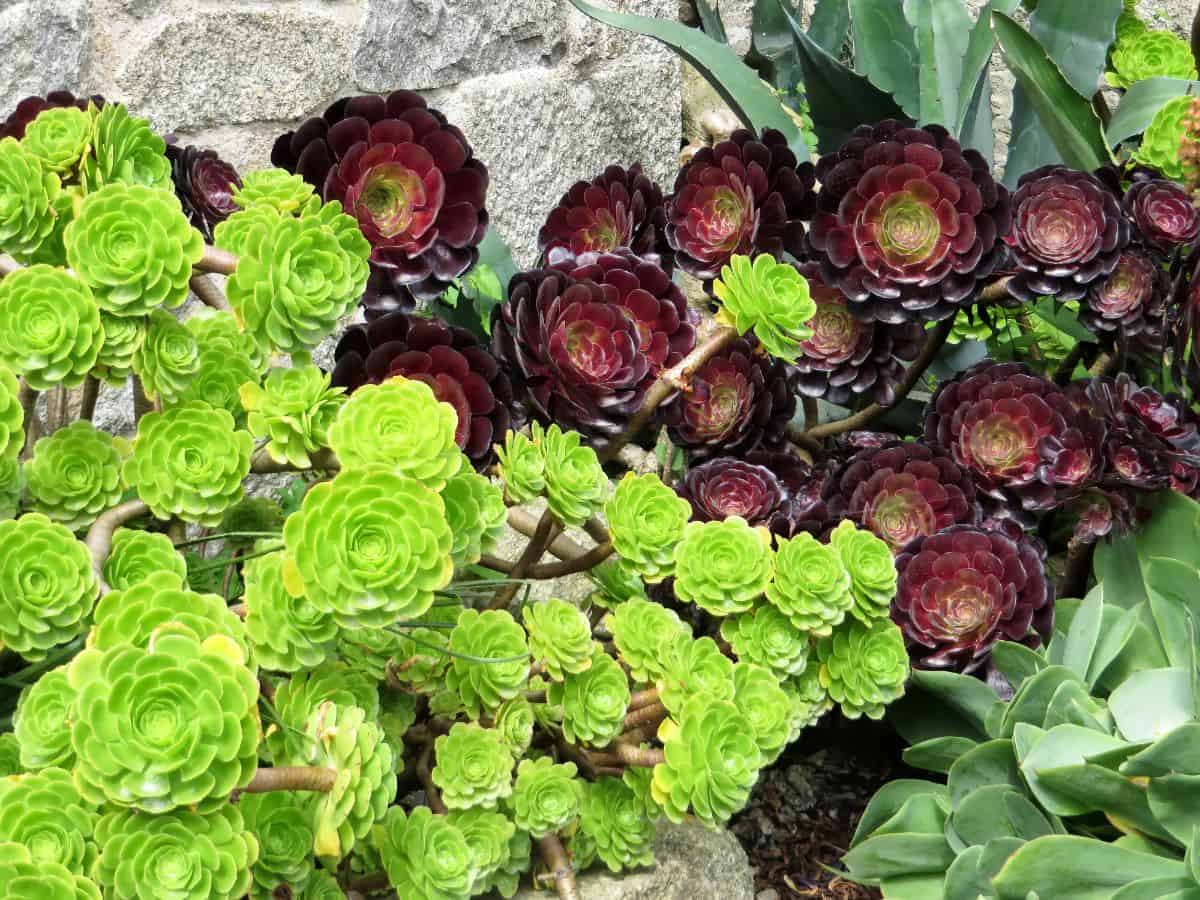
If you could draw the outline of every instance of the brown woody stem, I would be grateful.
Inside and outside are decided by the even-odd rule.
[[[659,692],[656,688],[642,691],[633,694],[628,708],[629,712],[640,708],[658,703],[660,698]]]
[[[27,454],[43,430],[36,408],[39,392],[33,388],[22,378],[19,384],[19,393],[18,397],[23,413],[23,424],[25,435],[23,454]]]
[[[514,530],[528,537],[532,537],[535,533],[540,519],[528,511],[514,507],[508,509],[508,524]],[[547,547],[548,551],[561,559],[573,559],[583,555],[589,551],[565,534],[560,533]]]
[[[82,388],[80,402],[80,419],[89,421],[93,419],[99,392],[99,380],[93,375],[88,375]]]
[[[194,267],[202,272],[230,275],[235,271],[237,264],[237,259],[235,255],[211,245],[206,245],[202,258]]]
[[[625,765],[651,768],[665,761],[665,756],[662,750],[654,749],[643,749],[626,742],[615,742],[602,750],[591,753],[590,757],[594,765],[601,766],[611,765],[615,763]]]
[[[108,510],[99,516],[88,530],[85,542],[91,556],[93,568],[100,585],[101,594],[106,594],[110,590],[103,578],[103,567],[110,553],[114,534],[116,529],[127,522],[149,512],[149,508],[142,500],[131,500]]]
[[[431,763],[435,743],[431,740],[424,745],[419,757],[416,768],[417,776],[423,787],[426,797],[426,802],[432,811],[439,814],[444,814],[448,811],[432,778]]]
[[[336,783],[337,773],[335,769],[323,767],[293,766],[284,767],[261,768],[256,771],[250,783],[242,789],[241,793],[261,793],[286,790],[328,793]]]
[[[556,578],[589,570],[605,560],[614,553],[614,548],[611,542],[605,541],[577,558],[535,565],[529,569],[527,577],[541,580]]]
[[[581,900],[571,862],[560,838],[551,832],[538,840],[539,852],[550,873],[559,900]]]
[[[196,273],[190,278],[189,285],[193,293],[207,306],[220,311],[231,311],[232,308],[224,294],[210,278],[205,273]]]
[[[270,457],[265,450],[259,450],[251,460],[251,472],[258,474],[319,470],[337,471],[341,466],[333,451],[326,449],[321,449],[310,456],[311,465],[307,468],[298,468],[285,461],[278,462]]]
[[[646,728],[645,730],[652,732],[667,715],[667,711],[664,705],[660,703],[653,703],[629,712],[624,719],[623,729],[627,731],[645,726],[653,726],[653,728]]]
[[[520,580],[525,578],[530,570],[541,557],[561,529],[560,525],[550,511],[546,510],[539,521],[534,533],[522,554],[514,564],[510,573],[512,581],[500,587],[496,592],[488,606],[489,610],[504,609],[510,604],[520,587]]]

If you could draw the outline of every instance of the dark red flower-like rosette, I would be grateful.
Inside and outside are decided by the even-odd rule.
[[[691,503],[694,519],[701,521],[720,521],[732,516],[739,516],[753,525],[764,524],[787,500],[788,492],[783,483],[770,468],[730,457],[719,457],[689,469],[677,492]]]
[[[1122,209],[1131,220],[1140,239],[1166,255],[1180,249],[1187,250],[1195,246],[1200,235],[1200,214],[1187,191],[1177,183],[1160,177],[1152,177],[1146,173],[1137,173],[1122,198]]]
[[[1098,334],[1109,333],[1120,330],[1125,336],[1139,335],[1148,329],[1153,333],[1161,330],[1155,327],[1161,322],[1165,299],[1171,290],[1170,278],[1157,258],[1139,249],[1130,247],[1120,254],[1116,267],[1108,277],[1092,283],[1080,311],[1080,319],[1083,324]]]
[[[215,150],[188,145],[182,147],[169,142],[166,147],[166,155],[171,162],[174,187],[182,207],[190,222],[211,242],[213,228],[239,209],[233,198],[234,191],[241,186],[241,180],[235,168],[220,158]]]

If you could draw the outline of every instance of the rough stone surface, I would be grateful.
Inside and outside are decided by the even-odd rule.
[[[0,2],[0,46],[3,50],[3,62],[0,66],[0,108],[5,114],[22,98],[31,94],[41,94],[62,86],[75,86],[79,84],[88,48],[90,16],[87,0],[29,0],[29,2]]]
[[[628,873],[619,878],[602,871],[589,872],[578,879],[581,900],[754,900],[753,878],[745,853],[736,840],[726,832],[715,832],[692,822],[679,826],[666,826],[660,830],[655,849],[658,865],[653,869]],[[514,900],[543,900],[552,895],[524,888]]]

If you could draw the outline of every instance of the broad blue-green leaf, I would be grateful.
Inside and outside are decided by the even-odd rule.
[[[896,0],[848,0],[855,51],[854,62],[856,70],[866,76],[876,87],[893,96],[902,109],[912,118],[919,118],[921,110],[918,79],[921,66],[911,25],[906,21],[901,3]]]
[[[1135,608],[1123,609],[1106,604],[1104,608],[1104,616],[1100,638],[1090,664],[1087,679],[1088,687],[1094,687],[1112,664],[1124,651],[1130,641],[1138,624],[1139,610]],[[1102,585],[1097,588],[1102,589]]]
[[[1172,730],[1126,761],[1122,768],[1123,773],[1133,776],[1161,776],[1173,773],[1200,775],[1200,723],[1186,723]]]
[[[1110,161],[1108,146],[1099,121],[1089,101],[1074,90],[1040,44],[1018,24],[1003,14],[993,13],[993,26],[1005,58],[1063,159],[1068,165],[1090,171]]]
[[[1148,802],[1147,792],[1119,773],[1097,765],[1084,763],[1056,768],[1040,769],[1037,774],[1039,786],[1059,798],[1068,798],[1082,806],[1081,812],[1101,811],[1125,828],[1132,828],[1143,834],[1162,840],[1171,840],[1171,834],[1157,819]]]
[[[976,900],[996,897],[992,885],[992,877],[997,873],[1007,860],[1025,842],[1015,838],[999,838],[982,847],[969,847],[958,856],[946,873],[944,900]]]
[[[808,34],[813,41],[834,57],[838,56],[848,34],[850,25],[850,14],[847,0],[818,0],[810,20]],[[756,14],[759,6],[772,6],[771,0],[756,0],[755,9]]]
[[[851,849],[843,858],[843,863],[857,882],[876,883],[882,879],[928,873],[943,873],[954,859],[955,854],[942,834],[885,834],[869,838]]]
[[[880,887],[884,895],[891,900],[943,900],[943,887],[944,877],[940,872],[923,874],[907,875],[882,879]]]
[[[1154,510],[1150,519],[1139,532],[1136,539],[1138,557],[1144,563],[1151,559],[1159,557],[1183,560],[1191,560],[1200,537],[1200,504],[1177,491],[1162,491],[1153,497]]]
[[[969,846],[982,846],[993,840],[1005,837],[1015,837],[1027,840],[1055,833],[1049,820],[1024,794],[1006,785],[988,785],[975,790],[956,805],[948,825],[962,842]]]
[[[1144,132],[1157,112],[1166,102],[1175,97],[1190,94],[1200,94],[1200,82],[1162,77],[1146,79],[1135,83],[1125,92],[1113,114],[1106,131],[1110,144],[1115,146]]]
[[[896,812],[886,821],[873,831],[872,837],[888,834],[943,834],[948,813],[944,800],[941,796],[929,793],[919,793],[907,798]]]
[[[1102,591],[1092,590],[1084,600],[1073,620],[1067,635],[1063,663],[1065,667],[1073,671],[1082,679],[1086,679],[1089,671],[1089,667],[1099,639],[1104,607]]]
[[[1029,306],[1030,311],[1039,318],[1078,341],[1088,343],[1094,343],[1098,340],[1086,327],[1081,324],[1076,314],[1057,303],[1051,298],[1042,298]],[[1059,160],[1052,159],[1047,162],[1056,162]]]
[[[1014,690],[1019,689],[1025,680],[1045,668],[1048,664],[1043,656],[1025,645],[1001,640],[993,648],[991,660],[992,664],[1008,681]]]
[[[946,774],[957,759],[963,754],[977,746],[977,742],[971,739],[957,736],[949,736],[931,739],[907,748],[902,755],[905,763],[912,767]]]
[[[1194,644],[1189,622],[1200,617],[1200,575],[1193,562],[1170,558],[1153,557],[1142,561],[1142,569],[1150,599],[1152,613],[1169,660],[1172,666],[1191,667]]]
[[[1069,681],[1063,683],[1056,691],[1047,707],[1043,727],[1050,729],[1062,724],[1071,724],[1106,733],[1112,733],[1112,721],[1111,716],[1103,705],[1089,694],[1087,688],[1081,683]]]
[[[964,85],[964,64],[971,41],[973,24],[961,0],[904,0],[904,16],[912,27],[918,57],[919,119],[922,124],[935,123],[943,125],[953,134],[959,133],[976,84]]]
[[[886,784],[872,797],[859,822],[851,842],[851,848],[869,837],[872,833],[895,815],[909,799],[915,796],[927,795],[946,800],[948,793],[946,786],[935,782],[913,779],[897,779]]]
[[[754,67],[762,77],[780,91],[793,92],[803,80],[800,64],[790,26],[781,6],[773,0],[762,0],[754,3],[751,25],[752,48],[745,61]]]
[[[698,70],[743,122],[752,129],[773,128],[785,134],[789,145],[800,159],[808,159],[809,153],[799,130],[769,87],[729,47],[695,29],[674,21],[621,13],[601,8],[583,0],[569,0],[578,10],[602,23],[652,37],[672,48]]]
[[[1003,785],[1015,788],[1022,788],[1023,784],[1011,740],[995,740],[984,743],[962,755],[950,769],[947,785],[952,804],[956,806],[969,794],[980,787],[991,785]]]
[[[915,670],[912,676],[913,684],[951,707],[970,722],[983,734],[985,718],[989,709],[998,698],[995,692],[984,682],[973,677],[949,672]]]
[[[1116,889],[1145,878],[1182,877],[1184,870],[1183,865],[1164,858],[1130,850],[1087,837],[1055,835],[1037,839],[1017,850],[996,876],[994,883],[1000,900],[1025,900],[1032,893],[1045,900],[1108,900]]]
[[[1045,719],[1046,713],[1054,694],[1063,683],[1069,681],[1082,682],[1074,673],[1062,666],[1050,666],[1026,681],[1010,702],[1003,724],[1003,734],[1011,736],[1017,723],[1031,724],[1041,727]]]
[[[1071,725],[1062,725],[1046,732],[1021,760],[1021,771],[1031,791],[1044,808],[1059,816],[1081,815],[1092,810],[1091,806],[1069,794],[1060,792],[1041,778],[1041,771],[1082,764],[1086,756],[1116,748],[1123,743],[1120,739],[1093,730]]]
[[[1200,775],[1188,775],[1176,774],[1152,778],[1147,791],[1149,806],[1158,821],[1175,839],[1181,847],[1189,847],[1195,829],[1200,827]]]
[[[1190,879],[1185,878],[1145,879],[1130,884],[1111,895],[1111,900],[1200,900],[1200,886]]]
[[[967,104],[963,123],[958,132],[959,140],[964,147],[979,151],[989,165],[993,164],[995,152],[994,125],[991,103],[991,81],[986,68],[980,76]],[[990,28],[987,33],[990,39]]]
[[[712,0],[696,0],[697,10],[703,30],[707,35],[724,44],[728,44],[728,39],[723,21],[718,9],[713,5]]]
[[[1114,536],[1111,541],[1101,541],[1096,544],[1093,559],[1093,574],[1104,587],[1106,605],[1128,608],[1135,607],[1147,599],[1138,556],[1138,542],[1132,535],[1124,536]]]
[[[1116,21],[1123,8],[1123,0],[1089,0],[1085,4],[1075,0],[1039,0],[1038,6],[1031,16],[1029,26],[1030,33],[1039,41],[1074,89],[1085,97],[1090,97],[1100,88],[1100,77],[1105,65],[1109,48],[1114,39]]]
[[[1196,720],[1190,673],[1184,668],[1165,668],[1134,673],[1112,693],[1109,699],[1109,708],[1122,735],[1130,742],[1153,741],[1167,734],[1179,726]]]

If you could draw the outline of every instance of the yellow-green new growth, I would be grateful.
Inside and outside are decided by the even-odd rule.
[[[1139,29],[1126,27],[1113,48],[1110,58],[1113,69],[1106,73],[1107,82],[1111,87],[1127,89],[1137,82],[1150,78],[1163,77],[1188,80],[1196,80],[1197,70],[1190,46],[1186,41],[1167,31]]]
[[[513,699],[524,688],[530,672],[529,648],[526,642],[526,631],[505,610],[490,610],[482,612],[467,608],[460,613],[458,621],[450,635],[451,663],[445,677],[446,688],[457,692],[471,717],[477,719],[485,712],[495,711],[503,702]]]
[[[653,583],[672,575],[675,568],[675,552],[691,514],[691,505],[652,473],[641,475],[627,473],[605,505],[605,512],[614,547],[621,558],[636,568],[646,581]]]
[[[28,257],[36,252],[54,231],[57,216],[56,203],[61,191],[61,183],[58,176],[44,167],[38,158],[14,138],[0,139],[0,252],[10,253],[19,259]]]
[[[95,119],[91,151],[82,161],[80,179],[90,193],[116,182],[153,188],[169,192],[172,186],[171,165],[165,154],[165,140],[150,127],[148,120],[131,116],[123,104],[108,103],[97,112],[92,108]]]
[[[0,884],[6,887],[5,900],[101,900],[100,890],[91,879],[73,873],[63,866],[55,863],[42,863],[34,860],[29,851],[24,845],[15,843],[0,843]]]
[[[726,616],[749,611],[768,585],[772,570],[771,538],[767,529],[751,527],[742,517],[732,516],[723,521],[689,522],[675,551],[675,591],[681,600],[696,604],[712,615]]]
[[[539,445],[545,465],[545,489],[549,511],[565,525],[571,527],[580,527],[601,509],[610,484],[593,449],[582,445],[580,433],[573,431],[564,432],[555,424],[544,430],[535,422],[532,428],[534,442]]]
[[[564,829],[577,818],[582,800],[584,782],[577,778],[577,767],[572,763],[555,764],[549,756],[536,759],[525,759],[519,765],[512,797],[509,805],[517,827],[528,832],[536,839]]]
[[[0,843],[13,842],[25,845],[36,863],[43,864],[60,864],[76,875],[89,875],[96,857],[96,847],[93,836],[98,816],[94,807],[83,800],[73,782],[71,773],[61,768],[47,768],[39,772],[0,779]]]
[[[541,662],[547,675],[554,681],[562,681],[567,675],[583,672],[592,664],[594,646],[591,625],[586,615],[572,603],[559,599],[550,599],[545,601],[526,605],[523,612],[525,628],[528,635],[530,652],[535,660]]]
[[[466,809],[474,807],[493,809],[512,793],[512,772],[515,759],[497,730],[470,723],[455,723],[447,734],[439,736],[435,742],[436,764],[432,771],[432,781],[439,788],[442,800],[449,809]]]
[[[121,479],[122,447],[108,434],[95,428],[90,421],[79,420],[35,442],[33,459],[24,467],[26,481],[33,508],[75,532],[91,524],[99,514],[119,501],[123,491]]]
[[[680,637],[691,637],[690,631],[674,611],[648,599],[635,597],[617,605],[607,617],[608,626],[622,660],[629,666],[631,675],[636,682],[646,683],[654,681],[666,672],[667,650]]]
[[[240,388],[240,401],[247,413],[247,427],[258,440],[266,439],[265,450],[274,461],[305,469],[311,465],[311,455],[328,444],[329,430],[344,400],[344,389],[330,387],[330,376],[314,365],[309,364],[286,368],[272,368],[261,386],[249,378]]]
[[[276,890],[282,886],[291,889],[293,897],[306,888],[314,872],[312,861],[314,834],[312,810],[314,795],[295,791],[274,791],[260,794],[246,794],[239,799],[237,807],[244,817],[246,829],[255,837],[258,845],[258,857],[251,868],[253,883],[250,889],[251,900],[277,900]]]
[[[24,446],[24,414],[19,395],[19,384],[15,375],[7,368],[0,366],[0,459],[16,460]]]
[[[733,702],[752,725],[755,739],[767,763],[773,762],[791,740],[791,725],[792,721],[789,698],[776,675],[769,670],[750,663],[740,662],[735,665],[733,674],[734,692]]]
[[[805,670],[808,661],[809,633],[799,630],[779,608],[769,603],[760,606],[748,613],[725,619],[721,625],[721,636],[731,647],[739,660],[766,667],[780,677],[799,674]]]
[[[373,831],[373,841],[378,848],[388,879],[398,896],[415,900],[467,900],[471,895],[476,876],[473,852],[463,833],[452,824],[448,817],[435,815],[426,807],[418,807],[407,817],[401,807],[392,807],[384,819]]]
[[[790,539],[780,539],[776,550],[773,577],[766,589],[767,600],[784,615],[799,632],[819,637],[827,635],[843,620],[854,604],[854,596],[851,592],[851,577],[836,547],[823,544],[811,535],[803,532]]]
[[[689,634],[680,634],[666,649],[663,674],[657,681],[661,702],[672,716],[678,716],[690,701],[701,696],[711,700],[731,700],[734,695],[733,673],[735,664],[723,654],[713,639],[707,636],[695,639]]]
[[[297,215],[317,201],[314,188],[299,175],[275,167],[243,173],[241,186],[235,189],[232,196],[235,203],[244,210],[254,207],[267,207],[282,215]]]
[[[0,280],[0,363],[24,378],[32,388],[41,391],[60,385],[71,387],[79,385],[96,362],[103,339],[99,308],[93,293],[86,284],[65,270],[39,264],[20,269]]]
[[[101,310],[100,317],[103,337],[92,374],[113,387],[122,388],[133,373],[133,360],[145,337],[146,318],[118,316]]]
[[[338,632],[337,624],[330,612],[318,608],[303,594],[294,597],[286,588],[283,579],[284,558],[280,552],[247,561],[244,568],[245,589],[243,599],[246,607],[245,628],[256,661],[265,669],[288,672],[314,668],[332,657]]]
[[[570,743],[604,747],[620,735],[631,697],[627,675],[618,662],[597,648],[588,668],[580,673],[568,675],[562,683],[552,683],[549,689],[549,700],[551,704],[562,707],[563,715],[562,727],[564,736]]]
[[[627,869],[654,865],[655,861],[652,846],[655,835],[653,819],[645,815],[641,802],[636,793],[619,779],[606,776],[586,785],[581,810],[580,827],[595,841],[597,856],[611,872],[617,873]]]
[[[1172,98],[1161,106],[1143,133],[1142,142],[1132,157],[1136,162],[1159,169],[1167,179],[1182,181],[1185,173],[1180,155],[1180,147],[1186,131],[1185,120],[1191,108],[1193,97],[1184,95]]]
[[[103,566],[104,580],[113,591],[122,591],[141,581],[158,574],[170,574],[176,576],[181,586],[187,578],[186,563],[167,535],[128,528],[118,528],[114,535],[109,555]]]
[[[870,531],[858,529],[851,520],[843,520],[830,535],[830,545],[836,549],[850,578],[850,590],[855,602],[848,612],[863,622],[888,615],[891,602],[896,592],[898,577],[893,557],[889,545]]]
[[[160,309],[150,313],[144,338],[132,357],[133,372],[138,375],[147,396],[152,399],[160,399],[167,405],[181,401],[200,368],[199,347],[191,332],[170,313]]]
[[[856,619],[849,619],[829,637],[821,640],[817,646],[819,682],[847,718],[857,718],[864,714],[873,719],[882,719],[886,706],[903,695],[909,672],[909,660],[900,628],[888,618],[877,618],[866,624]]]
[[[504,446],[497,446],[498,468],[504,484],[505,495],[511,503],[518,505],[523,504],[541,495],[546,489],[544,458],[540,447],[522,433],[511,430],[506,436]]]
[[[64,175],[74,169],[90,146],[93,135],[93,115],[75,107],[50,107],[39,113],[35,119],[27,125],[21,142],[24,147],[37,157],[48,171]]]
[[[460,471],[448,480],[441,493],[446,509],[446,516],[454,537],[451,554],[456,566],[461,567],[477,563],[484,552],[490,552],[502,537],[507,517],[507,511],[501,491],[485,477],[473,471],[465,460]]]
[[[13,719],[14,730],[19,746],[21,767],[28,771],[36,771],[55,766],[70,770],[74,767],[75,755],[70,743],[70,723],[74,716],[75,692],[68,680],[66,666],[49,671],[21,692]]]
[[[810,294],[808,282],[793,265],[776,261],[770,254],[761,254],[752,261],[747,256],[737,255],[732,257],[713,286],[714,293],[721,303],[719,318],[734,326],[741,335],[753,331],[766,353],[788,361],[796,360],[802,342],[810,338],[814,332],[807,324],[817,312],[817,306]]]

